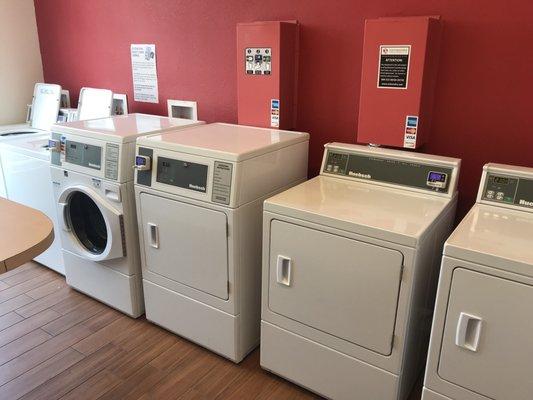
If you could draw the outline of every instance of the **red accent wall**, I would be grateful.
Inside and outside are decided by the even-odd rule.
[[[428,144],[420,151],[463,158],[460,184],[460,217],[474,202],[483,163],[488,161],[533,166],[533,22],[533,2],[528,0],[488,1],[386,0],[204,0],[200,1],[178,0],[35,0],[36,15],[46,82],[58,83],[70,90],[75,101],[81,86],[101,87],[128,94],[130,112],[166,114],[166,99],[197,100],[200,120],[236,122],[236,23],[258,20],[299,20],[301,24],[297,129],[311,133],[310,176],[318,173],[323,144],[330,141],[354,142],[357,124],[364,19],[385,16],[441,15],[444,23],[440,68],[435,97],[432,132]],[[133,103],[129,51],[131,43],[156,43],[160,104]]]

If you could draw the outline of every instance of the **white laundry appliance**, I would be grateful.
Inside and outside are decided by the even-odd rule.
[[[0,126],[0,144],[6,141],[9,141],[16,137],[27,136],[32,136],[32,142],[34,135],[48,133],[51,126],[56,122],[60,106],[61,92],[61,85],[38,83],[34,87],[34,91],[32,101],[32,112],[28,122],[24,123]],[[8,198],[7,190],[4,181],[4,170],[0,168],[0,197]]]
[[[50,156],[48,148],[49,134],[44,133],[39,134],[16,136],[0,143],[0,160],[5,182],[7,197],[11,200],[41,211],[53,221],[55,237],[49,248],[34,259],[40,263],[64,275],[65,271],[59,236],[59,226],[52,188],[50,170]]]
[[[135,185],[146,310],[146,318],[235,362],[241,361],[259,343],[261,259],[262,203],[268,196],[306,180],[309,134],[218,123],[186,129],[181,131],[143,137],[137,140],[137,167]]]
[[[52,126],[52,160],[51,175],[60,228],[60,236],[65,264],[67,284],[133,317],[137,317],[144,312],[141,282],[138,238],[133,186],[133,166],[135,153],[135,139],[142,135],[178,129],[202,122],[140,114],[131,114],[126,116],[119,116],[60,124]]]
[[[422,400],[531,400],[533,396],[533,168],[516,167],[496,164],[487,164],[484,168],[476,203],[445,243]]]
[[[266,200],[264,205],[261,346],[261,366],[314,392],[332,399],[369,400],[405,400],[423,368],[442,246],[452,227],[456,210],[457,194],[456,190],[460,164],[458,159],[355,145],[334,143],[326,145],[320,175]]]

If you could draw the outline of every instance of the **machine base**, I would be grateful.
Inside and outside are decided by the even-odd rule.
[[[247,349],[240,345],[241,327],[241,320],[240,315],[234,316],[156,284],[143,278],[144,293],[146,300],[146,318],[152,322],[208,349],[234,362],[239,363],[250,352],[257,347],[258,343]]]
[[[422,400],[452,400],[451,398],[447,397],[432,391],[424,387],[422,395]]]
[[[265,321],[261,321],[261,366],[266,369],[316,393],[332,399],[366,400],[371,399],[396,400],[398,396],[398,376],[385,371],[278,327]]]
[[[65,261],[66,279],[67,284],[75,289],[108,305],[132,317],[136,318],[140,316],[144,313],[144,306],[140,274],[132,275],[126,275],[93,261],[85,260],[67,251],[63,251],[63,256]]]

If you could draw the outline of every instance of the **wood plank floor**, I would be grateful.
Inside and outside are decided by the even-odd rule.
[[[317,399],[318,397],[274,375],[262,370],[259,365],[259,350],[255,351],[238,366],[202,348],[149,323],[143,318],[134,320],[68,287],[63,277],[33,262],[0,275],[0,399],[48,400],[57,399],[141,399],[203,399]],[[420,399],[420,384],[418,384],[410,400]]]

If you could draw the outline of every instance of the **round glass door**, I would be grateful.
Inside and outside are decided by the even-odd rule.
[[[99,208],[96,204],[87,194],[78,191],[73,193],[70,197],[69,201],[68,214],[72,232],[77,238],[83,247],[93,254],[102,254],[107,246],[108,240],[106,224],[105,220]]]

